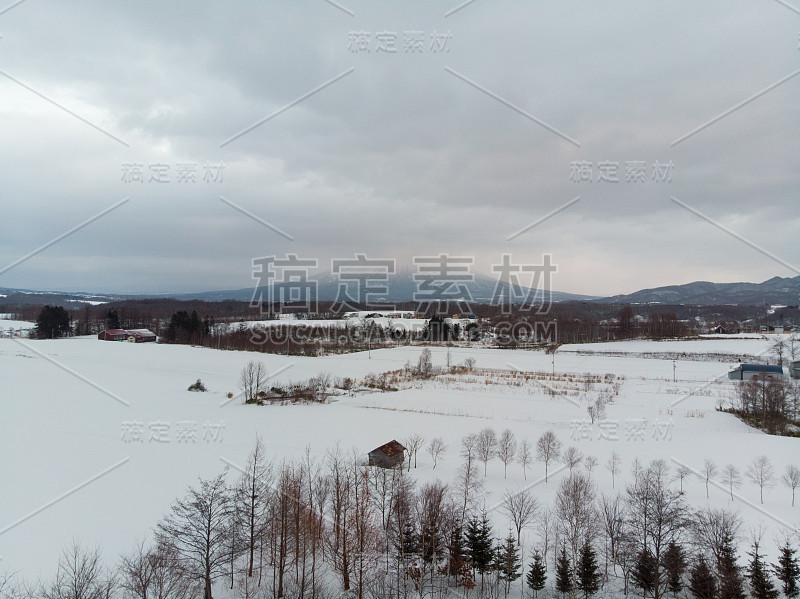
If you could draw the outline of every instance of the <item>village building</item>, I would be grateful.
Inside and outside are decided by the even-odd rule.
[[[157,342],[157,336],[148,329],[132,329],[128,330],[120,329],[107,329],[98,334],[98,339],[108,341],[125,341],[134,343],[151,342]]]
[[[731,380],[750,380],[757,376],[764,378],[779,378],[784,376],[783,367],[775,365],[753,364],[742,363],[736,369],[730,370],[727,377]]]

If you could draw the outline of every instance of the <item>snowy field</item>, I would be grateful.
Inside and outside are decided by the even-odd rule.
[[[458,449],[461,437],[491,426],[499,433],[506,428],[532,443],[549,428],[563,441],[600,460],[593,474],[600,492],[611,492],[611,476],[604,466],[613,449],[623,456],[623,475],[616,480],[616,490],[623,489],[633,460],[666,459],[674,469],[679,461],[700,472],[707,457],[721,467],[732,462],[743,471],[754,455],[769,454],[779,477],[788,463],[800,464],[800,439],[767,436],[714,409],[733,389],[725,374],[737,361],[685,359],[676,361],[639,354],[670,352],[759,355],[768,349],[769,340],[726,338],[679,342],[637,342],[562,346],[554,358],[539,351],[452,348],[453,365],[474,357],[477,368],[624,376],[603,426],[587,424],[587,413],[578,396],[551,396],[545,388],[428,384],[398,392],[336,397],[329,405],[247,406],[226,399],[226,392],[236,393],[240,369],[250,360],[261,360],[278,381],[298,381],[325,371],[337,377],[359,377],[401,367],[407,361],[416,362],[422,349],[415,346],[320,358],[304,358],[180,346],[100,342],[94,336],[50,341],[0,339],[0,465],[0,569],[19,570],[22,578],[52,577],[62,548],[77,538],[86,546],[101,545],[109,564],[150,533],[172,504],[199,477],[215,476],[227,463],[244,464],[258,432],[275,459],[300,457],[307,447],[320,460],[338,441],[346,451],[353,447],[364,453],[387,441],[421,433],[427,440],[440,435],[450,447],[434,472],[429,454],[422,450],[412,475],[423,481],[436,477],[451,483],[459,464]],[[791,508],[791,491],[780,485],[766,492],[763,507],[756,486],[746,480],[732,503],[726,491],[713,487],[707,501],[704,484],[695,476],[683,481],[687,500],[694,508],[706,505],[737,508],[747,528],[762,525],[768,558],[774,557],[774,536],[800,524],[800,507]],[[526,483],[519,464],[512,464],[505,480],[501,462],[489,462],[485,502],[488,509],[497,504],[505,490],[536,483],[545,471],[541,462],[530,466]],[[542,503],[550,505],[561,474],[554,475],[547,485],[538,481],[534,490]],[[186,388],[200,377],[210,392],[190,393]],[[445,364],[446,349],[432,348],[435,365]],[[508,526],[500,512],[492,512],[499,534]]]

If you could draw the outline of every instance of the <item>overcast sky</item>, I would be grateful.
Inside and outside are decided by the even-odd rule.
[[[611,294],[696,280],[751,281],[799,274],[800,116],[800,33],[800,2],[773,0],[570,1],[532,2],[476,0],[457,10],[459,0],[300,0],[223,3],[60,1],[27,0],[0,14],[0,267],[0,287],[118,292],[178,292],[251,286],[253,257],[290,253],[319,260],[320,270],[329,270],[330,260],[360,253],[410,266],[413,256],[447,254],[475,257],[475,272],[487,273],[505,252],[517,263],[537,264],[547,252],[558,266],[552,287],[574,293]],[[9,270],[8,266],[104,211],[108,212]]]

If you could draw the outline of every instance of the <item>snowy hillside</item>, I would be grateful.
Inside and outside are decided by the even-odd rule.
[[[678,342],[640,342],[562,346],[554,358],[541,352],[452,348],[450,359],[455,364],[474,357],[478,369],[555,372],[555,379],[538,384],[425,383],[395,392],[336,397],[326,405],[250,406],[226,399],[226,392],[238,393],[239,372],[249,360],[261,360],[278,381],[298,381],[325,371],[337,377],[356,377],[396,369],[419,358],[421,347],[405,347],[321,358],[304,358],[156,344],[110,343],[87,337],[47,341],[0,339],[0,421],[2,425],[2,492],[0,498],[0,565],[30,579],[53,574],[61,549],[76,538],[88,546],[100,545],[111,564],[138,539],[147,538],[175,499],[200,477],[213,477],[228,463],[244,464],[258,432],[271,457],[300,458],[307,447],[320,460],[335,443],[365,453],[385,442],[418,433],[428,440],[439,435],[449,446],[434,472],[429,454],[420,450],[418,465],[410,474],[422,481],[438,478],[451,484],[461,460],[458,455],[461,437],[488,427],[513,430],[518,440],[534,442],[544,431],[553,430],[565,445],[574,445],[600,462],[592,475],[601,492],[611,492],[611,476],[604,466],[613,450],[624,458],[615,489],[624,488],[634,457],[643,462],[663,457],[674,470],[679,462],[699,472],[708,457],[721,466],[732,462],[742,470],[755,455],[768,454],[779,475],[789,463],[800,463],[800,439],[768,436],[750,428],[733,416],[715,411],[715,405],[729,397],[732,386],[725,373],[737,362],[693,359],[701,354],[761,354],[770,343],[763,339],[714,339]],[[704,483],[692,475],[683,482],[688,502],[696,508],[707,504],[737,509],[747,526],[764,525],[766,551],[774,556],[773,536],[800,523],[800,507],[791,508],[791,491],[780,485],[768,491],[761,506],[757,487],[746,480],[732,503],[726,492],[713,486],[707,501]],[[586,399],[603,386],[567,386],[575,392],[554,395],[547,390],[568,373],[618,376],[619,383],[603,425],[587,421]],[[497,504],[506,489],[515,490],[539,480],[545,471],[541,462],[530,465],[525,482],[520,464],[510,464],[506,480],[501,462],[489,462],[484,502],[488,509]],[[559,474],[533,488],[542,505],[552,503]],[[639,355],[669,351],[691,354],[690,359],[676,361]],[[443,365],[447,358],[445,347],[432,348],[434,364]],[[186,388],[200,377],[210,392],[190,393]],[[501,536],[509,525],[497,510],[491,512]]]

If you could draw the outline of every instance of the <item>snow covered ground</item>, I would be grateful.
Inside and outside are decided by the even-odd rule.
[[[698,471],[707,457],[721,466],[732,462],[743,471],[754,455],[768,454],[779,476],[788,463],[800,464],[800,439],[767,436],[714,409],[733,389],[725,374],[737,361],[684,359],[659,359],[639,354],[669,352],[758,355],[767,349],[769,340],[724,338],[675,342],[636,342],[562,346],[554,358],[542,352],[468,348],[451,348],[452,364],[474,357],[477,368],[603,375],[609,372],[624,378],[603,426],[589,424],[581,395],[551,396],[545,387],[427,385],[398,392],[339,397],[327,405],[247,406],[226,399],[226,392],[237,393],[238,373],[249,360],[261,360],[278,381],[298,381],[325,371],[339,377],[359,377],[401,367],[407,361],[416,362],[422,349],[416,345],[318,359],[152,344],[107,343],[90,337],[57,340],[0,339],[0,569],[20,570],[21,578],[52,577],[61,548],[77,538],[86,546],[101,545],[109,563],[149,534],[177,497],[200,476],[211,477],[228,463],[243,464],[258,432],[275,459],[300,457],[307,445],[319,460],[335,443],[368,451],[393,438],[401,441],[412,433],[442,437],[450,447],[434,472],[429,454],[421,450],[414,476],[424,481],[436,477],[451,483],[459,464],[458,451],[461,437],[491,425],[499,433],[506,428],[533,443],[545,430],[553,429],[566,446],[572,444],[600,461],[593,475],[601,492],[611,492],[611,478],[604,466],[613,449],[623,456],[623,476],[616,481],[617,490],[624,488],[633,459],[665,458],[674,468],[679,461]],[[791,491],[780,485],[766,492],[764,505],[759,504],[757,486],[745,481],[732,503],[726,491],[712,486],[709,500],[699,478],[683,481],[691,505],[738,508],[746,527],[764,525],[768,557],[775,557],[771,539],[781,530],[800,526],[800,506],[791,508]],[[525,482],[520,465],[512,464],[505,480],[500,461],[489,463],[485,503],[491,509],[507,489],[518,489],[543,477],[543,464],[533,464]],[[559,478],[556,474],[547,485],[537,482],[535,492],[544,504],[551,504]],[[200,377],[210,392],[190,393],[186,388]],[[432,348],[434,364],[445,364],[446,348]],[[508,524],[495,510],[496,532],[502,536]]]

